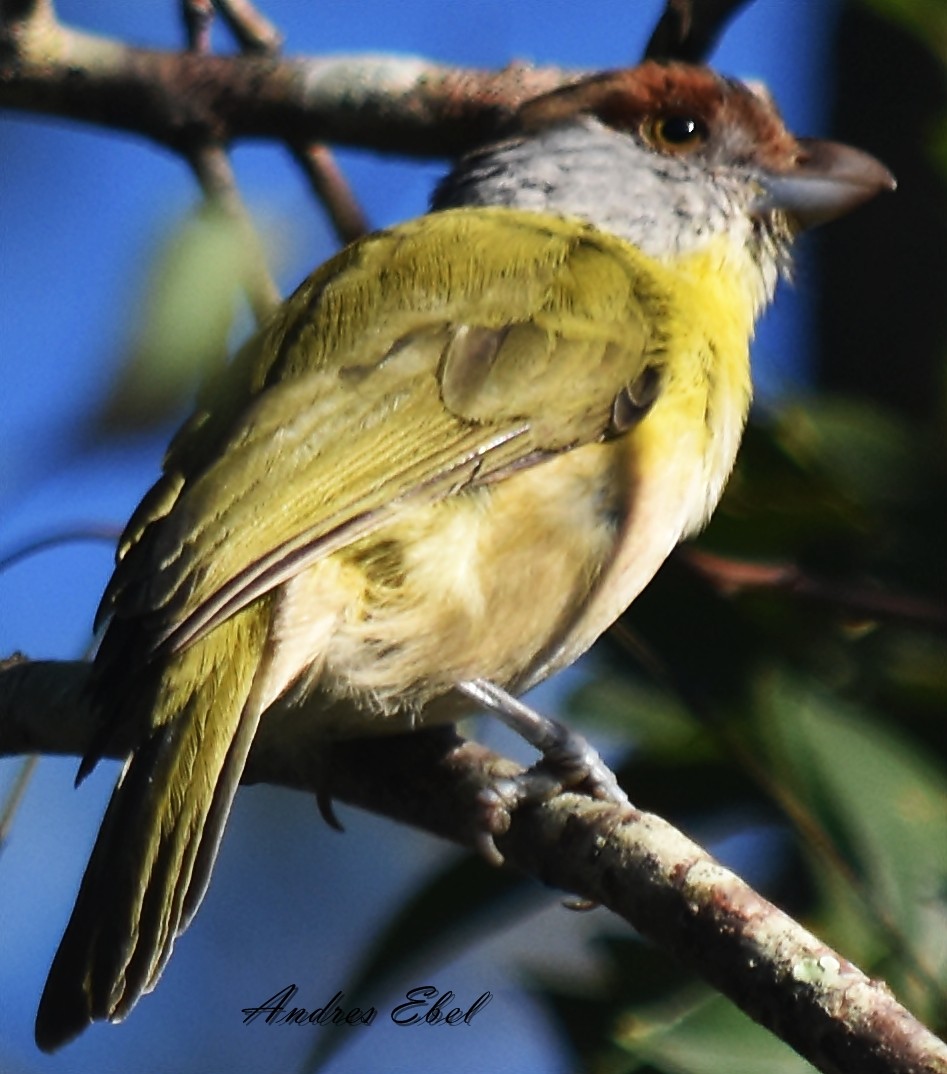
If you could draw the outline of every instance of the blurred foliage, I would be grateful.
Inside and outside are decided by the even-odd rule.
[[[873,399],[886,410],[897,409],[926,422],[937,421],[942,441],[947,388],[943,358],[947,327],[947,201],[944,194],[947,169],[947,5],[941,0],[848,0],[842,4],[830,58],[835,93],[831,105],[832,123],[846,140],[877,155],[896,175],[899,185],[897,196],[878,199],[864,211],[838,222],[820,234],[819,328],[814,347],[821,387],[850,396]]]
[[[244,230],[230,215],[205,205],[172,228],[158,250],[123,364],[89,431],[94,438],[142,432],[178,416],[193,397],[197,385],[226,360],[243,284],[249,273],[249,259],[257,255]]]
[[[947,7],[942,0],[863,0],[866,4],[880,14],[901,26],[914,35],[921,44],[935,55],[941,63],[947,66]]]
[[[601,944],[602,983],[610,999],[605,1003],[596,995],[577,996],[567,983],[547,983],[547,1000],[581,1054],[589,1060],[585,1068],[600,1074],[659,1074],[761,1074],[803,1074],[814,1069],[780,1041],[751,1022],[742,1012],[711,990],[688,980],[658,953],[631,940],[610,939]]]

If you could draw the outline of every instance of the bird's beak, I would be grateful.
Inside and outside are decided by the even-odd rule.
[[[897,182],[886,167],[870,155],[840,143],[811,139],[798,139],[801,152],[792,169],[780,173],[768,172],[761,180],[763,190],[756,207],[757,212],[766,213],[778,210],[787,214],[799,229],[809,228],[831,220],[850,211],[884,191],[894,191]]]

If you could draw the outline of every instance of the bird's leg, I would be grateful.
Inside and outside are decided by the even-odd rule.
[[[579,790],[595,798],[631,808],[631,804],[614,775],[585,737],[556,721],[542,715],[497,685],[481,678],[460,684],[459,691],[496,715],[508,726],[542,754],[542,759],[519,776],[498,781],[490,790],[481,793],[481,803],[484,813],[484,830],[478,847],[489,860],[503,862],[494,842],[494,837],[507,829],[511,812],[524,803],[546,801],[564,790]]]

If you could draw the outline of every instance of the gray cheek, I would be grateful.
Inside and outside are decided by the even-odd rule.
[[[653,257],[696,250],[707,238],[731,227],[741,216],[738,193],[718,169],[711,184],[703,167],[683,157],[661,156],[643,148],[630,137],[589,120],[583,123],[551,129],[528,140],[506,142],[461,161],[436,194],[433,207],[440,209],[462,205],[495,205],[578,217],[635,245]]]

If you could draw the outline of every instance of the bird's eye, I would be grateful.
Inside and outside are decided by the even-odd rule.
[[[697,148],[706,142],[709,130],[703,121],[691,115],[683,114],[670,114],[657,117],[646,128],[645,135],[656,148],[670,152],[686,152]]]

